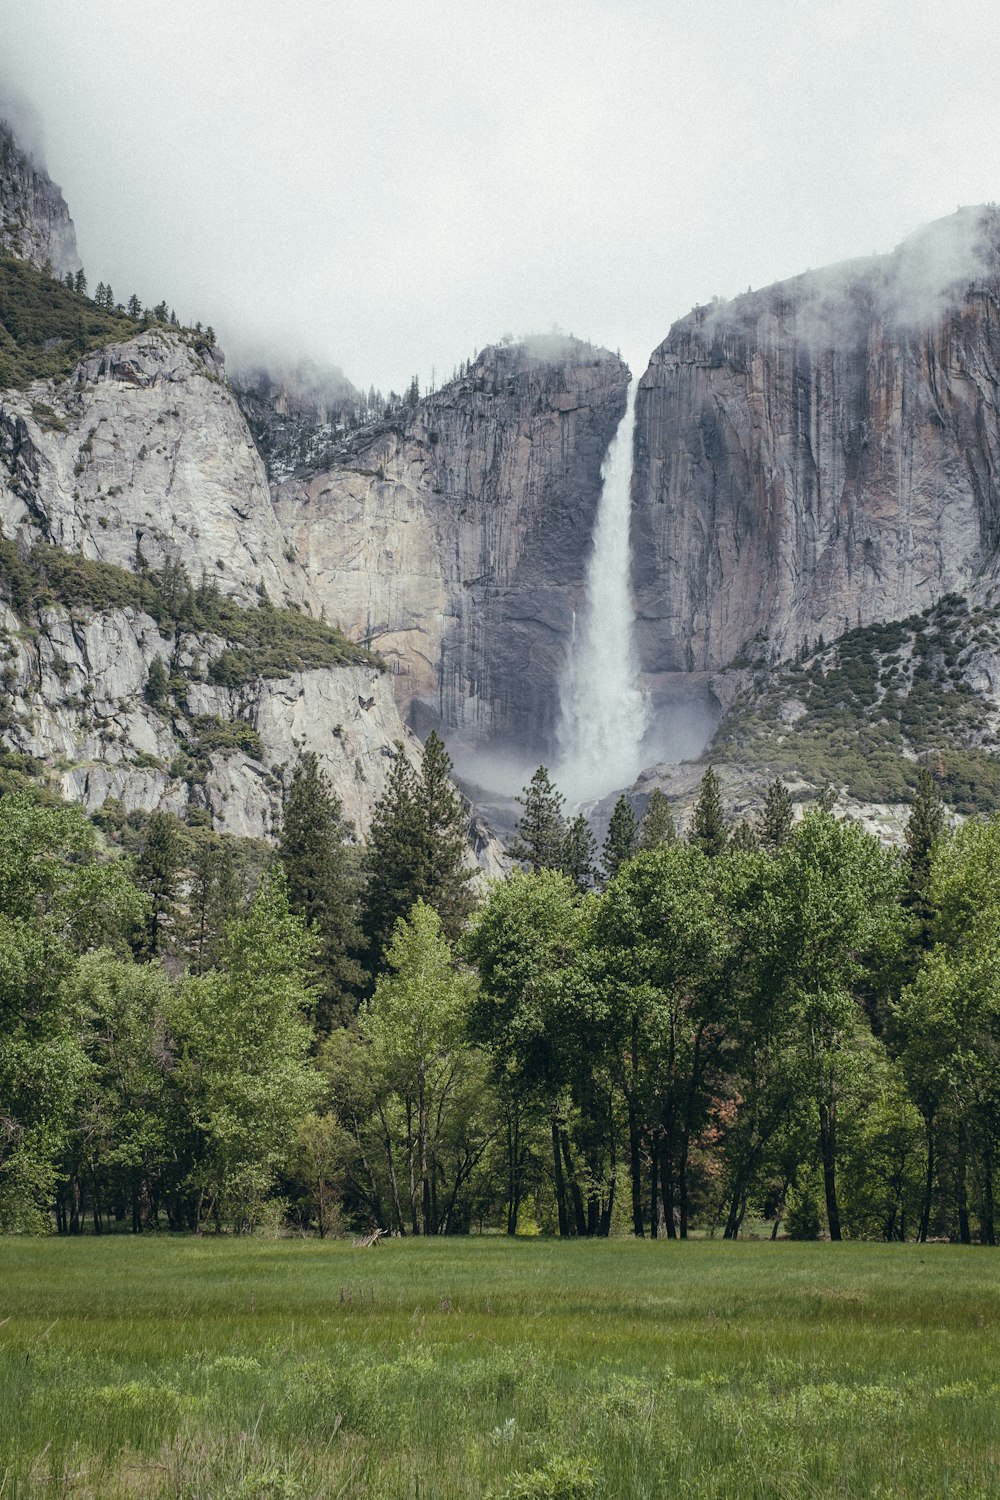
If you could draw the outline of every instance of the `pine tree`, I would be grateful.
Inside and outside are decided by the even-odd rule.
[[[538,767],[529,784],[516,800],[523,806],[524,811],[518,825],[516,837],[509,849],[510,857],[528,866],[534,874],[544,869],[560,869],[562,865],[563,843],[565,835],[565,823],[562,811],[564,799],[550,779],[547,768],[543,765]]]
[[[99,282],[94,295],[94,301],[97,306],[103,308],[105,304],[105,286],[103,281]]]
[[[567,826],[563,840],[561,864],[562,872],[570,878],[581,892],[591,889],[595,879],[597,850],[596,841],[585,816],[581,814],[571,820]]]
[[[602,862],[606,880],[614,879],[622,865],[634,856],[639,846],[639,830],[637,820],[630,800],[623,794],[616,803],[612,813],[602,851]]]
[[[758,832],[753,823],[747,818],[740,818],[733,828],[728,840],[728,849],[736,851],[755,851],[761,846]]]
[[[763,847],[775,853],[787,841],[791,834],[793,819],[793,805],[791,795],[780,778],[776,778],[767,789],[760,825],[760,841]]]
[[[192,973],[201,975],[217,966],[224,940],[226,922],[241,915],[243,894],[230,845],[211,834],[202,839],[194,860],[192,877],[188,898],[187,949]]]
[[[87,288],[87,280],[84,271],[81,269],[76,273],[73,284],[75,291],[80,295],[85,295]]]
[[[926,944],[929,925],[933,912],[929,894],[929,885],[933,847],[944,831],[946,810],[935,777],[923,765],[918,771],[916,788],[904,834],[907,874],[904,902],[917,918],[920,925],[920,943]]]
[[[350,1015],[365,978],[357,956],[364,944],[359,925],[359,881],[347,839],[350,830],[342,815],[342,807],[312,751],[301,754],[292,776],[284,807],[277,853],[285,871],[290,909],[302,918],[319,943],[313,961],[317,993],[316,1030],[327,1032]]]
[[[126,309],[129,317],[138,321],[142,314],[142,303],[135,292],[129,297]]]
[[[677,841],[677,830],[668,799],[660,788],[655,788],[651,794],[641,823],[639,843],[641,849],[650,849],[672,844]]]
[[[147,703],[154,707],[160,706],[166,698],[169,690],[169,678],[166,666],[162,656],[157,655],[151,662],[148,670],[144,696]]]
[[[154,812],[150,816],[145,832],[144,844],[136,866],[135,883],[151,897],[146,929],[139,956],[149,961],[157,957],[163,952],[166,934],[176,918],[176,901],[181,861],[181,847],[175,819],[170,813]]]
[[[695,805],[689,841],[709,856],[718,856],[725,852],[728,839],[722,804],[719,780],[713,769],[709,767],[702,779],[698,798]]]
[[[366,877],[363,905],[363,929],[368,942],[368,963],[373,973],[378,968],[398,918],[407,916],[419,898],[437,911],[450,941],[458,936],[475,901],[469,883],[474,873],[467,865],[468,814],[450,782],[451,763],[441,738],[433,731],[426,743],[419,777],[399,749],[390,774],[385,794],[376,805],[364,861]]]
[[[457,940],[475,903],[470,885],[474,872],[468,865],[468,846],[469,816],[465,805],[451,783],[452,764],[441,737],[433,730],[424,746],[418,797],[422,828],[426,843],[424,889],[418,893],[439,915],[445,935],[452,942]]]

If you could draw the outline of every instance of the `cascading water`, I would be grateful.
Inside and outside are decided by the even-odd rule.
[[[587,802],[629,785],[641,771],[641,744],[648,725],[649,707],[640,683],[633,638],[634,608],[630,584],[630,534],[631,488],[636,382],[631,382],[626,409],[601,469],[602,487],[586,579],[586,601],[582,621],[575,623],[567,669],[561,684],[557,782],[572,804]]]

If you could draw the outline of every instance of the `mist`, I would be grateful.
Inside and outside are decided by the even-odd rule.
[[[362,7],[307,0],[276,7],[259,0],[177,0],[169,7],[137,7],[126,0],[92,0],[85,15],[62,0],[0,0],[4,39],[3,74],[43,120],[48,171],[66,193],[88,277],[215,327],[225,347],[278,347],[341,369],[357,387],[404,390],[415,373],[423,389],[500,336],[553,326],[621,352],[638,375],[674,320],[694,306],[821,265],[892,249],[921,224],[1000,195],[995,149],[1000,113],[993,62],[1000,20],[986,0],[956,0],[946,25],[962,46],[941,45],[942,11],[924,0],[871,7],[852,0],[806,13],[794,0],[766,0],[754,7],[641,0],[611,7],[596,0],[472,8],[453,0]]]

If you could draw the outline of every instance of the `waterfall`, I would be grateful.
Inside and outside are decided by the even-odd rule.
[[[631,487],[636,383],[631,382],[626,410],[607,452],[601,472],[602,486],[586,580],[585,604],[581,622],[576,619],[560,695],[560,716],[557,736],[559,785],[573,804],[594,800],[631,783],[641,771],[641,747],[650,712],[640,683],[633,637],[634,611],[630,582],[630,535]]]

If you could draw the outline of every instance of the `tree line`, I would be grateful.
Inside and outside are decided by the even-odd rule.
[[[452,787],[446,747],[432,734],[419,771],[399,752],[365,844],[356,843],[314,755],[302,755],[289,778],[277,847],[252,859],[205,831],[192,856],[179,821],[162,812],[139,820],[121,848],[78,810],[16,790],[0,798],[0,1221],[8,1227],[235,1229],[280,1222],[328,1234],[346,1223],[414,1235],[488,1229],[570,1235],[737,1236],[751,1224],[796,1235],[995,1242],[996,1143],[1000,1119],[1000,818],[949,829],[934,777],[922,770],[902,850],[892,850],[822,802],[796,823],[788,790],[775,781],[758,820],[728,821],[712,770],[682,834],[662,793],[650,796],[642,817],[621,797],[599,854],[586,818],[570,816],[544,767],[525,790],[511,876],[482,890],[467,862],[467,811]]]

